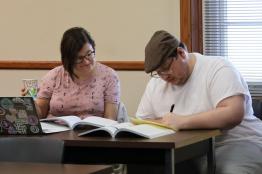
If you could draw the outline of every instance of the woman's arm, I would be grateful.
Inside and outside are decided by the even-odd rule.
[[[37,113],[38,113],[39,118],[46,118],[48,114],[49,108],[50,99],[46,99],[40,98],[42,99],[37,98],[35,101]]]
[[[41,118],[46,118],[48,114],[49,109],[49,105],[50,101],[49,99],[41,99],[37,98],[35,101],[35,105],[37,113],[38,113],[38,117]],[[26,95],[28,91],[27,89],[23,87],[21,90],[21,96],[25,96]]]
[[[105,108],[104,117],[109,119],[116,120],[117,120],[118,106],[118,104],[113,103],[105,102]]]

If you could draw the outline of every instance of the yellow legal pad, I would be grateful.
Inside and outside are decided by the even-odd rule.
[[[171,126],[166,125],[156,122],[147,120],[139,119],[134,117],[130,117],[130,119],[132,123],[137,125],[140,124],[148,124],[157,126],[165,128],[175,130],[173,131],[177,131],[179,130],[173,127],[169,127]]]

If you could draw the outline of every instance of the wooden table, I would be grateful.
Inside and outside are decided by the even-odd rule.
[[[173,174],[175,173],[175,163],[176,163],[202,155],[207,154],[208,164],[208,171],[210,174],[214,174],[215,170],[214,141],[214,137],[222,133],[218,130],[193,130],[191,131],[180,131],[173,134],[153,139],[137,138],[121,138],[115,139],[107,137],[78,137],[76,132],[70,131],[47,135],[45,137],[54,138],[64,140],[65,144],[64,163],[79,164],[109,164],[120,163],[130,165],[136,165],[136,170],[128,173],[148,173],[149,171],[152,173],[158,173]]]
[[[0,162],[0,173],[3,174],[109,174],[113,171],[112,170],[111,166],[105,165],[80,165],[60,164],[54,164],[34,163],[18,163]]]

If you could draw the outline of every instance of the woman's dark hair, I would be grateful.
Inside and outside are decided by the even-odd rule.
[[[79,52],[84,45],[84,44],[88,43],[91,44],[95,52],[95,43],[90,34],[83,28],[79,27],[76,27],[68,29],[65,33],[64,33],[62,38],[60,47],[61,55],[61,60],[66,72],[67,70],[72,79],[78,75],[74,74],[73,69],[75,64],[75,60],[77,57]]]

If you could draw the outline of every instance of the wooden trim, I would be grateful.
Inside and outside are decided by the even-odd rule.
[[[41,70],[42,69],[51,69],[62,64],[61,63],[60,61],[19,61],[15,60],[11,61],[7,61],[3,60],[4,61],[0,61],[0,69],[29,69],[33,70],[37,69]],[[142,61],[98,61],[116,70],[131,71],[143,71],[144,69],[144,62]]]
[[[191,4],[191,0],[180,0],[180,37],[182,42],[183,42],[187,45],[188,51],[190,51],[191,53],[192,49],[191,36]]]
[[[180,0],[180,31],[181,35],[180,37],[182,42],[183,42],[187,45],[189,53],[190,52],[196,52],[203,53],[203,41],[202,20],[202,0]]]
[[[189,52],[196,52],[203,53],[203,43],[202,20],[202,0],[180,0],[180,31],[181,35],[180,37],[182,42],[183,42],[187,45]],[[51,69],[59,65],[61,65],[61,61],[20,61],[14,60],[8,61],[2,60],[4,61],[0,61],[0,69],[29,69],[33,70],[40,69],[38,70],[45,69]],[[144,61],[99,61],[102,63],[116,70],[131,71],[144,71]]]

